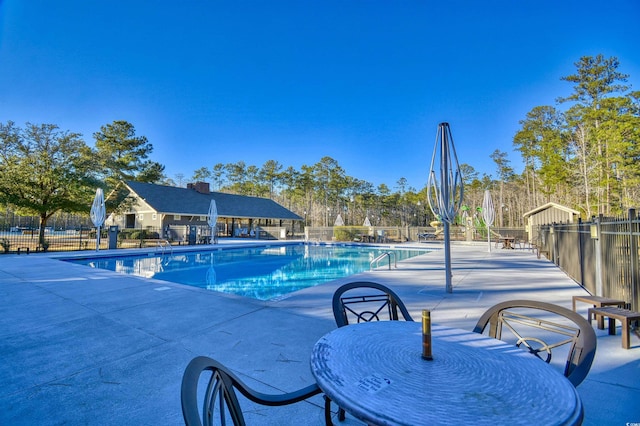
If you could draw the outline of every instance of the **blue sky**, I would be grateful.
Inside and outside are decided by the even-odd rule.
[[[417,190],[426,183],[438,122],[449,121],[460,161],[483,173],[496,174],[490,155],[496,149],[507,152],[516,171],[522,171],[520,156],[513,150],[512,139],[526,113],[538,105],[553,105],[557,97],[571,94],[571,84],[559,79],[575,72],[574,64],[583,55],[617,56],[634,89],[640,91],[640,1],[618,1],[381,1],[334,0],[312,1],[196,1],[0,0],[0,122],[56,123],[61,129],[83,133],[86,143],[93,145],[93,133],[114,120],[127,120],[154,145],[152,160],[165,164],[168,177],[181,173],[189,178],[197,168],[241,161],[258,166],[271,159],[298,169],[328,156],[338,161],[348,175],[394,189],[402,176]]]

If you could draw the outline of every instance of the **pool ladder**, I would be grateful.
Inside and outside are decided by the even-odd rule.
[[[162,240],[157,242],[157,248],[156,252],[161,252],[162,256],[166,254],[166,250],[168,247],[169,251],[169,255],[173,255],[172,246],[168,240]]]
[[[375,264],[377,269],[380,261],[386,257],[388,258],[389,271],[390,269],[391,271],[391,258],[393,255],[394,264],[394,268],[397,268],[397,260],[395,252],[384,252],[378,256],[370,262],[370,270],[374,269],[373,266]]]

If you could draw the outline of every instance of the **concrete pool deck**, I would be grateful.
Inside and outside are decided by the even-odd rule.
[[[332,293],[342,283],[355,280],[351,277],[293,293],[290,297],[274,302],[262,302],[167,282],[123,275],[55,260],[62,254],[0,255],[0,425],[115,424],[183,424],[180,403],[180,383],[185,366],[195,355],[208,355],[227,365],[256,389],[270,393],[289,392],[314,382],[308,364],[312,347],[321,336],[336,328],[330,306]],[[487,250],[485,245],[452,244],[453,294],[444,292],[443,252],[439,250],[398,263],[398,268],[390,271],[382,269],[361,274],[354,279],[373,280],[390,286],[398,293],[416,319],[424,308],[432,310],[432,322],[470,330],[485,309],[502,300],[529,299],[545,301],[571,308],[571,296],[588,293],[550,262],[523,250]],[[620,332],[614,337],[597,328],[598,348],[590,374],[578,388],[585,410],[585,425],[621,425],[640,422],[640,338],[632,333],[630,350],[622,349]],[[242,402],[248,424],[299,425],[324,425],[322,397],[318,397],[287,407],[258,407]],[[420,247],[442,247],[437,243],[421,243]],[[579,313],[586,315],[587,304],[579,304]],[[522,413],[535,423],[535,413]],[[349,415],[345,424],[358,424]]]

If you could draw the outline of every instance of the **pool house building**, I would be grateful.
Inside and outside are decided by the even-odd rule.
[[[210,191],[209,184],[205,182],[190,183],[184,188],[131,181],[121,182],[128,193],[128,201],[108,217],[106,226],[117,226],[121,229],[137,229],[156,230],[161,233],[161,237],[171,241],[182,241],[192,243],[194,238],[199,242],[203,242],[210,238],[210,228],[207,222],[209,208],[212,198],[216,202],[218,217],[216,232],[217,236],[224,237],[284,238],[293,230],[296,222],[301,223],[302,218],[271,199]]]

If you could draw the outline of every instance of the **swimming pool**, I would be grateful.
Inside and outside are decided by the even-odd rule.
[[[199,287],[261,300],[271,300],[283,297],[289,293],[333,280],[363,272],[370,269],[370,262],[382,253],[393,252],[398,261],[429,252],[421,249],[396,249],[387,247],[353,246],[348,245],[288,244],[235,249],[224,249],[166,254],[149,253],[145,255],[75,259],[65,259],[68,261],[92,267]],[[388,260],[382,260],[380,266],[386,265]]]

